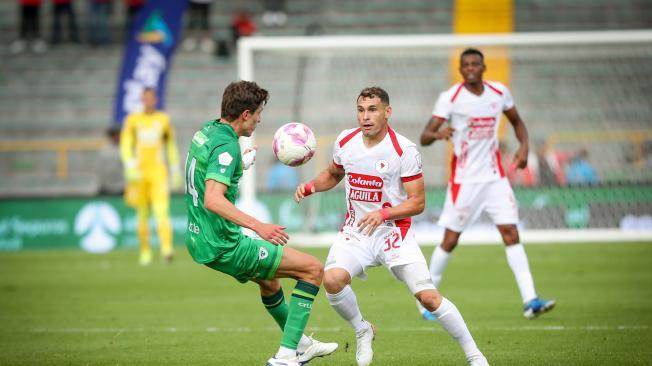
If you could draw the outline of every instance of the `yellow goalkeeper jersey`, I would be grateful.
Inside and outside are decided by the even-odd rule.
[[[175,140],[175,133],[168,114],[160,111],[149,114],[143,113],[131,113],[125,120],[121,134],[120,143],[121,156],[124,163],[134,158],[138,163],[139,167],[146,175],[148,171],[155,171],[166,165],[165,153],[167,149],[167,162],[171,166],[177,166],[179,162],[179,158]]]

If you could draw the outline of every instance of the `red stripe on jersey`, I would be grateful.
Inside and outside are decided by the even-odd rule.
[[[407,218],[396,220],[395,221],[396,226],[400,229],[401,235],[401,239],[404,239],[407,233],[411,226],[411,217],[407,217]]]
[[[361,131],[361,128],[359,128],[355,130],[348,135],[346,136],[339,142],[339,146],[342,147],[349,141],[358,133]]]
[[[455,183],[455,175],[457,163],[457,158],[455,154],[451,162],[451,177],[450,181],[451,187],[451,191],[453,204],[455,204],[461,185],[462,184],[459,184]]]
[[[418,174],[412,176],[406,177],[401,177],[401,181],[404,183],[408,182],[422,178],[422,173],[418,173]]]
[[[455,102],[455,101],[457,97],[461,91],[461,90],[464,85],[463,83],[460,83],[453,96],[451,99],[451,102]]]
[[[333,160],[332,162],[335,167],[339,169],[342,169],[343,167],[343,165],[338,164]]]
[[[483,84],[487,86],[495,92],[501,96],[503,95],[503,92],[502,92],[495,87],[490,84],[486,82],[483,82]]]
[[[399,156],[399,157],[402,156],[403,152],[402,148],[400,146],[397,138],[395,133],[391,127],[388,127],[388,132],[392,143],[394,148]]]
[[[500,175],[500,177],[505,177],[505,174],[504,169],[502,163],[502,159],[500,150],[496,150],[495,152],[496,164],[497,164]]]

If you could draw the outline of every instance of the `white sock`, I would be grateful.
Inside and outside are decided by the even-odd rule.
[[[461,314],[454,304],[444,297],[438,309],[436,309],[433,313],[437,318],[438,321],[449,334],[453,338],[457,341],[466,355],[467,359],[481,354],[481,353],[476,344],[467,327]]]
[[[342,291],[336,294],[331,294],[327,292],[327,297],[330,304],[337,313],[344,319],[349,322],[356,331],[361,330],[365,328],[365,323],[360,312],[356,296],[349,284],[342,289]]]
[[[433,252],[430,264],[430,271],[433,283],[438,288],[442,278],[445,269],[451,256],[451,254],[442,249],[440,245],[438,245]]]
[[[277,352],[275,357],[281,359],[289,360],[295,358],[296,356],[296,350],[292,349],[282,346],[280,346],[278,352]]]
[[[524,304],[537,297],[532,276],[530,270],[526,253],[522,244],[518,243],[518,244],[506,246],[506,254],[508,263],[514,275],[519,288],[523,303]]]

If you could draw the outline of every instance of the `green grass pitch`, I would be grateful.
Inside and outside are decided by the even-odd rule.
[[[262,365],[278,348],[280,332],[261,304],[256,285],[239,285],[235,280],[192,262],[181,246],[176,261],[170,265],[156,263],[146,268],[137,267],[136,252],[123,250],[104,255],[89,255],[74,250],[0,253],[0,365]],[[441,292],[458,306],[481,349],[493,365],[649,365],[652,359],[652,243],[615,243],[611,244],[531,245],[526,248],[539,294],[557,299],[557,308],[532,322],[523,318],[518,291],[501,246],[461,246],[456,251],[443,280]],[[371,269],[369,281],[354,280],[353,287],[356,291],[364,316],[378,326],[375,348],[374,365],[465,365],[463,353],[437,324],[420,320],[409,291],[382,267]],[[322,290],[315,304],[307,332],[322,340],[339,342],[341,348],[331,357],[312,361],[312,365],[355,365],[355,340],[353,332],[328,305]],[[309,249],[310,253],[323,260],[327,249]],[[287,299],[294,281],[284,281],[284,287]],[[428,259],[434,247],[424,247]]]

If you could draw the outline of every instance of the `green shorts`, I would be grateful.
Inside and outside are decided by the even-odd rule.
[[[206,266],[229,275],[233,277],[241,283],[245,283],[251,279],[266,280],[273,279],[275,276],[281,261],[283,250],[283,246],[278,246],[263,240],[259,240],[244,236],[234,249],[221,255],[218,259],[205,264]]]

